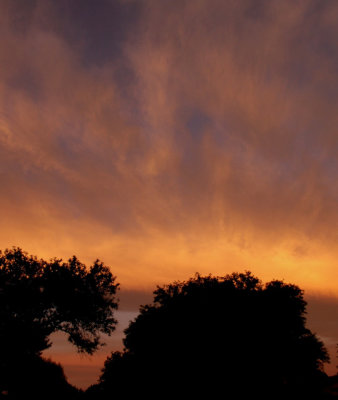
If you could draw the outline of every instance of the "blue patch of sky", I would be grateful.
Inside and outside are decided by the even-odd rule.
[[[81,133],[81,129],[75,125],[69,124],[64,124],[66,125],[62,128],[62,132],[56,132],[55,138],[57,146],[60,151],[58,158],[67,163],[68,165],[76,162],[76,156],[83,150],[82,145]]]
[[[200,111],[196,110],[194,110],[188,118],[186,124],[187,128],[191,134],[194,138],[194,139],[199,140],[203,137],[205,131],[211,124],[211,120],[207,115]]]
[[[204,159],[202,155],[203,151],[203,139],[205,135],[217,146],[221,152],[223,148],[225,154],[231,154],[240,156],[245,150],[243,143],[235,136],[229,122],[225,120],[218,120],[214,119],[201,110],[197,109],[192,109],[183,113],[185,131],[186,134],[177,133],[178,142],[182,150],[182,157],[181,162],[183,168],[192,168],[203,161]]]
[[[107,63],[119,61],[123,55],[125,43],[131,36],[137,26],[137,22],[140,17],[140,11],[142,6],[141,2],[132,2],[104,0],[97,2],[90,0],[81,0],[81,2],[65,0],[59,0],[54,4],[56,17],[60,20],[57,26],[58,30],[72,46],[82,49],[82,60],[85,65],[90,66],[102,66]]]
[[[208,134],[217,145],[222,146],[226,145],[230,143],[232,139],[232,131],[230,126],[228,122],[224,120],[223,121],[214,119],[209,116],[201,110],[197,109],[194,109],[187,113],[188,115],[186,121],[186,128],[190,134],[192,138],[198,142],[202,139],[205,134]]]

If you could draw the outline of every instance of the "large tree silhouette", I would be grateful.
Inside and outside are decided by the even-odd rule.
[[[59,259],[54,259],[48,262],[26,253],[19,248],[14,248],[0,253],[0,391],[5,390],[15,381],[21,380],[16,375],[18,368],[18,364],[29,366],[32,360],[32,365],[37,365],[36,359],[51,345],[49,337],[53,332],[62,331],[67,335],[70,342],[75,345],[79,352],[94,353],[102,344],[100,337],[101,332],[109,335],[114,331],[116,323],[114,312],[117,308],[116,293],[118,286],[113,275],[105,265],[97,260],[88,270],[75,256],[65,262]]]
[[[273,281],[264,285],[250,273],[246,272],[219,277],[197,275],[188,281],[174,283],[157,289],[154,293],[154,303],[140,307],[140,313],[125,331],[124,353],[115,353],[107,360],[98,386],[90,389],[92,393],[116,393],[119,383],[122,394],[125,390],[143,392],[152,398],[163,393],[190,397],[202,394],[209,398],[218,398],[220,394],[227,398],[241,398],[255,394],[265,398],[296,398],[307,391],[314,393],[323,374],[323,365],[328,359],[328,355],[322,343],[305,325],[306,303],[301,289],[294,285]],[[134,385],[128,385],[129,379]]]

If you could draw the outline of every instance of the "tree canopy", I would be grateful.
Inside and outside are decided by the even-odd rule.
[[[282,396],[311,387],[319,380],[323,373],[323,364],[329,360],[327,352],[322,342],[306,326],[306,303],[303,297],[303,292],[298,286],[274,280],[265,285],[248,271],[219,277],[197,275],[187,281],[174,283],[155,289],[153,303],[140,307],[140,313],[125,331],[124,353],[114,353],[106,362],[101,379],[100,390],[116,390],[116,382],[123,382],[123,376],[127,376],[137,382],[140,390],[155,392],[166,386],[173,396],[177,390],[189,397],[203,393],[209,397],[220,393],[240,397],[249,394],[258,393],[277,397],[276,393]]]
[[[66,262],[55,258],[48,262],[35,256],[29,255],[20,248],[12,248],[0,253],[0,376],[0,380],[4,380],[6,376],[10,375],[11,365],[17,365],[18,360],[32,359],[40,356],[42,351],[46,349],[51,345],[50,336],[53,332],[62,331],[67,335],[70,342],[75,345],[78,351],[91,354],[103,344],[99,336],[103,333],[110,335],[114,330],[117,322],[114,317],[114,313],[118,306],[116,295],[119,284],[115,282],[115,277],[103,263],[97,260],[88,268],[74,256]]]

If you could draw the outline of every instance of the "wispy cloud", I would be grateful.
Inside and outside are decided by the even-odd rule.
[[[337,6],[336,2],[222,1],[103,1],[93,8],[89,2],[14,1],[1,2],[0,68],[0,169],[1,183],[0,210],[3,229],[0,234],[1,247],[17,245],[44,257],[78,255],[86,262],[98,257],[112,266],[119,279],[126,287],[151,286],[168,280],[186,278],[197,270],[221,274],[246,267],[266,279],[284,278],[309,288],[325,291],[336,288],[337,230],[337,89]]]

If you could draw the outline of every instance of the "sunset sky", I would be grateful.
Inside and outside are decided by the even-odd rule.
[[[104,360],[112,350],[121,348],[122,329],[136,314],[139,304],[149,301],[156,285],[189,278],[195,273],[223,275],[236,271],[250,270],[264,281],[279,279],[299,285],[309,303],[309,325],[325,342],[331,351],[332,363],[329,372],[336,373],[334,348],[338,339],[338,2],[334,0],[94,0],[0,0],[0,249],[17,246],[42,258],[78,256],[87,265],[98,258],[111,268],[121,286],[120,328],[100,353],[92,358],[77,355],[74,349],[58,336],[48,353],[54,360],[61,361],[71,383],[84,387],[95,382]]]

